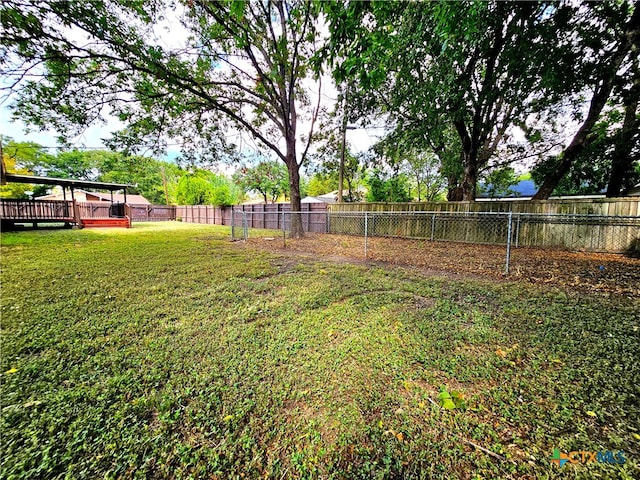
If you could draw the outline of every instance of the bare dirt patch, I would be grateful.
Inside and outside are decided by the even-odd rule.
[[[368,240],[367,257],[364,256],[364,241],[363,237],[328,234],[309,234],[302,239],[291,239],[267,242],[260,238],[250,239],[247,246],[279,253],[291,253],[333,262],[366,263],[377,263],[416,267],[434,274],[457,278],[483,278],[501,281],[524,281],[534,284],[556,286],[572,291],[621,295],[633,297],[640,297],[640,259],[630,258],[624,255],[527,248],[511,248],[510,274],[505,276],[505,257],[506,251],[504,246],[485,245],[392,238],[372,238]]]

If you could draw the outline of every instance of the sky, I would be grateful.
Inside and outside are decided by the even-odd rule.
[[[27,125],[20,121],[12,121],[10,113],[6,106],[3,106],[0,112],[0,133],[4,137],[9,137],[18,142],[34,142],[44,147],[50,148],[50,153],[55,153],[61,148],[57,140],[58,132],[53,130],[43,131],[29,131]],[[74,139],[71,144],[81,150],[86,149],[108,149],[104,144],[103,139],[108,138],[112,132],[116,131],[123,126],[114,118],[109,121],[106,125],[96,125],[88,127],[81,136]],[[180,151],[173,147],[169,147],[167,153],[162,159],[169,161],[173,161],[180,155]]]

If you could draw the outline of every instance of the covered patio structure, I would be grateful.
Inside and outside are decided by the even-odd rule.
[[[2,178],[2,184],[14,182],[30,184],[60,186],[63,190],[63,200],[34,200],[12,199],[0,199],[0,218],[3,228],[10,228],[18,224],[31,224],[35,227],[40,223],[62,223],[66,226],[80,228],[87,226],[130,226],[130,221],[127,217],[125,208],[126,202],[127,189],[134,185],[69,179],[5,173],[3,167]],[[105,190],[111,192],[111,204],[108,218],[82,219],[79,206],[75,198],[74,190],[87,189]],[[124,203],[114,203],[113,196],[114,191],[124,191]],[[68,189],[70,198],[66,199]]]

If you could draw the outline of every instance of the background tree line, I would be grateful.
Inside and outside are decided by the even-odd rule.
[[[119,183],[134,185],[128,192],[142,195],[152,204],[199,204],[232,205],[242,201],[244,194],[241,188],[225,176],[202,168],[182,168],[174,163],[162,161],[143,156],[128,156],[121,153],[103,150],[75,150],[63,151],[53,154],[41,146],[31,142],[16,142],[9,140],[3,143],[3,160],[8,172],[62,178]],[[31,192],[31,198],[46,195],[51,186],[9,183],[0,188],[0,196],[7,198],[28,198],[27,191]]]
[[[287,201],[289,179],[287,170],[280,162],[259,157],[247,161],[238,167],[233,175],[229,176],[193,165],[182,167],[174,163],[136,155],[128,156],[121,153],[103,150],[69,150],[52,154],[45,148],[33,142],[18,142],[8,139],[3,142],[3,159],[8,172],[62,178],[130,184],[135,186],[129,189],[129,193],[142,195],[153,204],[209,205],[228,206],[240,203],[252,194],[266,203]],[[395,201],[428,200],[436,197],[423,196],[426,188],[433,188],[432,184],[417,184],[411,177],[411,171],[406,167],[395,172],[387,172],[378,167],[376,162],[347,152],[348,161],[345,178],[345,201]],[[320,196],[338,189],[338,151],[323,150],[321,155],[310,169],[309,175],[301,175],[301,191],[303,195]],[[26,198],[46,195],[51,187],[43,185],[8,183],[0,188],[0,196],[4,198]],[[433,192],[442,193],[442,179]]]

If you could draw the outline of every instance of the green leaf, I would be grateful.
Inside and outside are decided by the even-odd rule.
[[[444,399],[441,403],[443,408],[448,410],[452,410],[456,408],[456,405],[451,398],[447,398],[449,399]]]
[[[453,400],[450,394],[446,389],[447,388],[442,386],[441,391],[438,395],[439,403],[444,409],[451,410],[455,409],[456,405]]]
[[[230,12],[232,16],[239,20],[243,18],[244,14],[245,6],[245,2],[242,0],[235,0],[231,2],[230,7]]]

